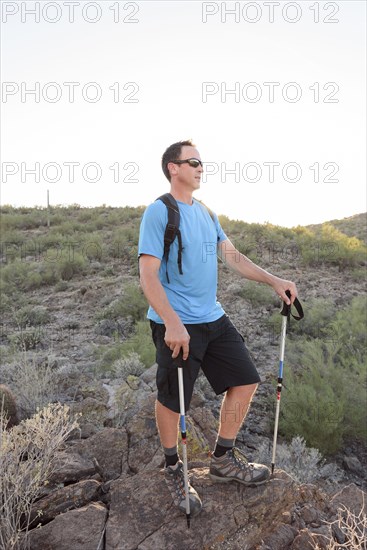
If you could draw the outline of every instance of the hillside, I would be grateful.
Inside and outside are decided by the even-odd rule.
[[[326,222],[334,227],[349,237],[355,237],[367,244],[367,213],[356,214],[356,215],[344,218],[340,220],[333,220]],[[305,226],[313,231],[319,231],[323,224],[319,224],[317,225],[311,225]]]
[[[134,491],[142,495],[150,473],[162,464],[162,455],[154,421],[154,350],[145,316],[147,305],[138,287],[137,253],[138,229],[143,208],[83,208],[75,206],[52,208],[48,227],[46,210],[3,207],[1,219],[1,356],[0,383],[9,385],[17,400],[20,416],[24,419],[49,402],[67,403],[73,414],[80,412],[80,436],[67,442],[65,452],[71,461],[71,452],[98,461],[101,470],[85,463],[85,477],[65,479],[61,476],[50,491],[83,481],[105,483],[106,498],[96,493],[92,500],[104,502],[104,508],[93,512],[107,518],[109,510],[128,523],[125,511],[109,500],[110,480],[118,477],[114,491],[127,491],[129,501],[134,502]],[[292,321],[287,336],[285,382],[279,438],[281,453],[279,465],[298,480],[315,483],[319,490],[334,494],[352,482],[363,489],[363,464],[367,460],[365,418],[366,390],[366,277],[365,214],[319,225],[289,229],[271,225],[249,224],[220,217],[223,229],[240,250],[265,269],[296,282],[306,318],[299,323]],[[247,454],[257,460],[267,460],[272,437],[279,340],[279,300],[269,288],[241,279],[220,263],[218,298],[243,336],[258,368],[262,381],[238,441]],[[198,379],[193,408],[188,417],[190,459],[203,490],[208,491],[209,507],[211,488],[203,478],[207,464],[207,451],[212,448],[221,399],[214,396],[204,377]],[[297,447],[309,469],[297,474],[295,468],[296,456],[292,444],[296,435],[302,435],[308,447],[319,448],[320,455],[312,454],[307,448]],[[289,494],[289,501],[299,507],[300,492]],[[123,454],[123,463],[115,455],[115,444]],[[105,549],[112,549],[113,531],[110,523],[109,545]],[[59,458],[66,472],[66,455]],[[233,531],[238,520],[234,509]],[[107,475],[109,456],[113,463]],[[43,548],[37,537],[36,550]],[[104,444],[110,455],[103,456]],[[302,529],[301,522],[291,529]],[[163,521],[158,513],[154,521]],[[156,522],[151,530],[158,533]],[[157,533],[151,541],[160,540]]]

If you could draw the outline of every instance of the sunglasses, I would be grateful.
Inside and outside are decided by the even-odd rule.
[[[169,161],[175,164],[182,164],[187,163],[192,167],[196,168],[200,165],[202,168],[203,166],[202,161],[198,159],[194,158],[190,158],[188,159],[172,161]]]

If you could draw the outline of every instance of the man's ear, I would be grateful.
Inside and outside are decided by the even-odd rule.
[[[178,171],[178,165],[172,162],[170,162],[167,164],[167,168],[169,172],[171,177],[174,175],[177,175]]]

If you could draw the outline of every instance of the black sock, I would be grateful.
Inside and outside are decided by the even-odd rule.
[[[233,448],[235,441],[236,440],[228,439],[224,438],[220,436],[218,436],[216,443],[216,445],[214,451],[214,456],[218,458],[225,455],[225,453],[229,450]]]
[[[174,447],[168,448],[162,446],[165,457],[165,463],[166,467],[169,466],[174,466],[178,461],[178,449],[176,444]]]
[[[229,450],[233,447],[226,447],[221,445],[217,443],[215,447],[214,454],[214,456],[218,458],[225,455],[224,454]]]
[[[177,453],[173,455],[165,455],[165,463],[166,467],[169,466],[174,466],[178,461],[178,453]]]

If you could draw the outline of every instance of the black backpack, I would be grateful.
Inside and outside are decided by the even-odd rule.
[[[170,283],[167,270],[169,253],[171,245],[177,236],[178,242],[178,256],[177,261],[179,273],[183,275],[182,266],[182,249],[183,251],[181,233],[179,228],[180,224],[180,211],[176,200],[170,193],[166,193],[157,198],[156,200],[160,200],[167,206],[168,219],[164,235],[164,257],[166,261],[166,272],[167,282]],[[215,223],[213,212],[204,204],[200,200],[199,202],[206,208],[214,223]]]

